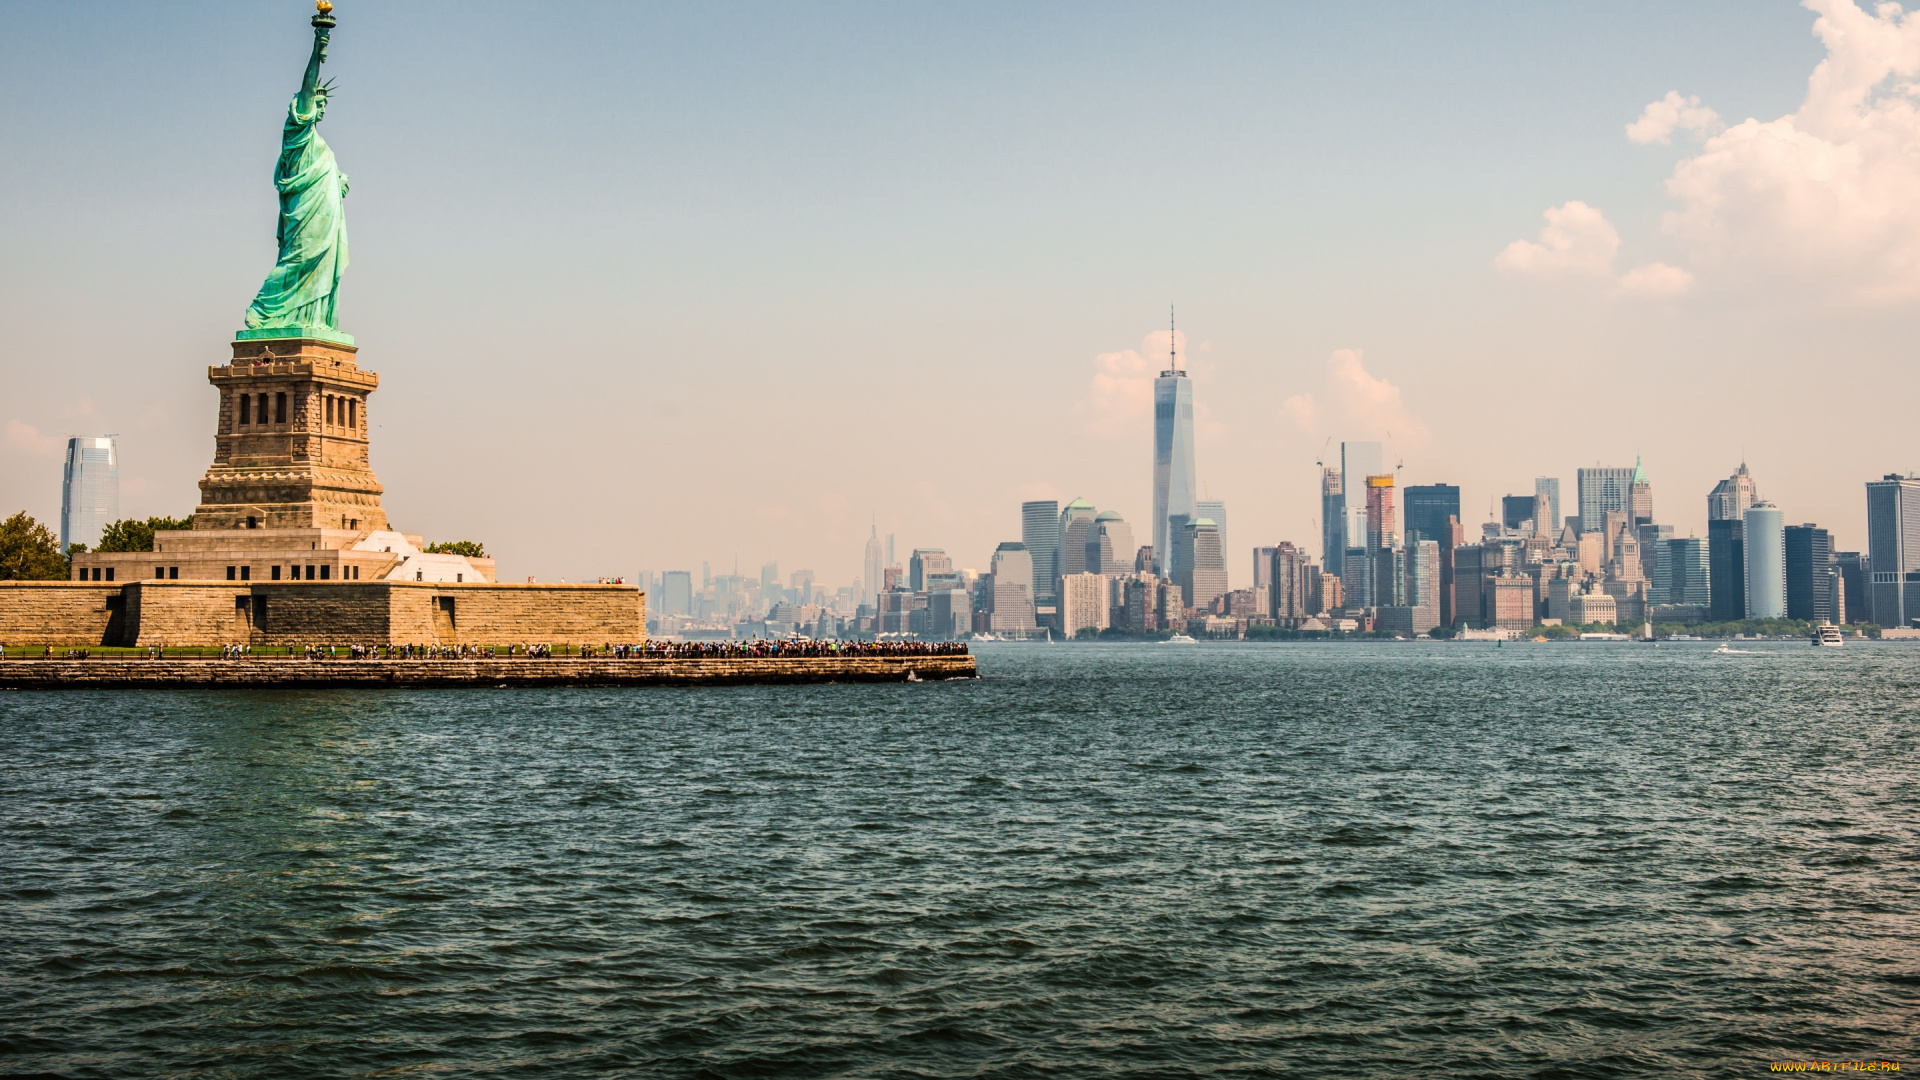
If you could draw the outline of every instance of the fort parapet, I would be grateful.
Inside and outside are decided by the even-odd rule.
[[[645,596],[635,586],[552,583],[511,584],[396,581],[258,581],[152,580],[111,584],[55,581],[0,582],[0,643],[58,647],[354,644],[503,645],[530,643],[639,643],[645,640]]]

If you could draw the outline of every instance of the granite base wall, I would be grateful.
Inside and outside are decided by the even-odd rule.
[[[350,644],[416,644],[465,645],[642,643],[645,639],[645,596],[638,587],[614,585],[375,582],[268,582],[138,581],[117,584],[69,582],[0,582],[0,642],[61,647]]]
[[[58,648],[85,647],[114,644],[123,632],[125,599],[120,585],[56,581],[0,581],[0,642],[12,645],[48,645]]]

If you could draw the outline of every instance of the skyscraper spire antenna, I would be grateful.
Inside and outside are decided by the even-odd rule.
[[[1175,306],[1170,304],[1169,370],[1178,370],[1177,365]]]

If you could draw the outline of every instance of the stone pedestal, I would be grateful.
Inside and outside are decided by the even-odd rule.
[[[357,347],[343,341],[300,337],[235,340],[231,364],[209,368],[208,379],[220,393],[214,462],[200,482],[201,503],[195,508],[193,530],[275,529],[340,530],[360,534],[389,528],[380,500],[383,489],[369,465],[367,399],[378,386],[379,376],[356,366]]]

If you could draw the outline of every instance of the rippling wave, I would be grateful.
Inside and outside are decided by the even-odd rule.
[[[1243,645],[1168,650],[1141,645],[986,646],[977,682],[755,689],[0,694],[0,1072],[69,1076],[1069,1076],[1289,1075],[1559,1077],[1761,1074],[1770,1059],[1914,1059],[1920,1015],[1920,648],[1756,646],[1737,659],[1693,646]]]

